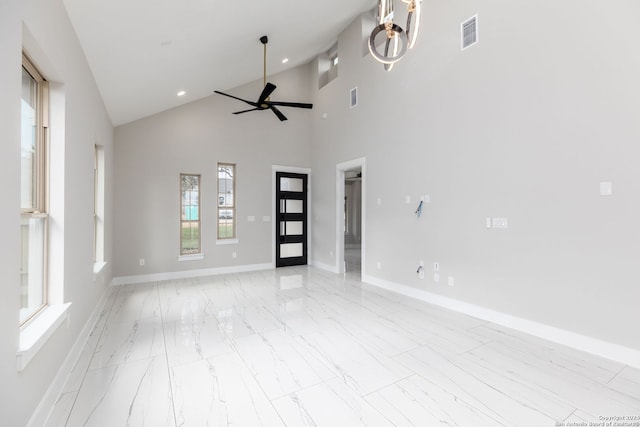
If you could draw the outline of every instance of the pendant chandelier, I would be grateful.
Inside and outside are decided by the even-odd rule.
[[[394,22],[393,0],[379,0],[377,21],[378,25],[373,29],[368,42],[369,50],[373,58],[384,65],[386,71],[390,71],[395,63],[402,59],[408,50],[414,47],[419,29],[421,13],[421,0],[401,0],[407,7],[408,12],[407,16],[406,31]],[[384,53],[379,53],[377,46],[384,46]]]

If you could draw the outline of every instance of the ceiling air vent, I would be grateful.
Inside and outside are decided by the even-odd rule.
[[[357,106],[358,104],[358,89],[359,88],[355,87],[354,88],[350,90],[350,108],[353,108]]]
[[[474,16],[465,21],[461,24],[462,50],[463,50],[477,43],[478,41],[478,25],[477,20],[478,16],[474,14]]]

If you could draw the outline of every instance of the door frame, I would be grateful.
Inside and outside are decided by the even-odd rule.
[[[309,226],[311,223],[312,204],[311,189],[311,168],[277,165],[272,165],[272,182],[270,223],[271,225],[271,264],[273,268],[276,268],[276,229],[275,224],[278,220],[275,216],[276,208],[276,172],[307,174],[307,182],[307,247],[309,250],[312,246],[312,234]],[[311,258],[308,251],[307,264],[309,264]]]
[[[362,190],[361,229],[361,277],[366,277],[366,176],[366,158],[363,157],[336,164],[336,242],[336,272],[340,274],[345,273],[344,234],[344,208],[345,186],[345,172],[354,169],[360,169],[362,174],[361,181]]]

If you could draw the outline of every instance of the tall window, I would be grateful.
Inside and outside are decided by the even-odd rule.
[[[46,203],[47,177],[48,101],[48,84],[27,57],[23,55],[21,103],[21,271],[21,298],[20,321],[22,326],[47,304],[47,249],[48,219]]]
[[[200,197],[200,175],[180,174],[181,190],[181,210],[180,233],[180,255],[199,254],[201,251]]]
[[[104,215],[105,181],[104,170],[105,166],[104,151],[104,147],[100,145],[95,145],[94,152],[94,263],[98,265],[104,262]]]
[[[236,238],[236,228],[235,181],[235,164],[218,163],[218,226],[217,239],[232,239]]]

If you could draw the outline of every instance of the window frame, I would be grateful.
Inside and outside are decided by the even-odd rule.
[[[104,215],[105,193],[105,152],[104,145],[94,144],[94,210],[93,214],[94,224],[94,245],[93,249],[94,273],[102,267],[105,263],[104,248]]]
[[[180,173],[179,191],[180,207],[180,221],[179,236],[180,248],[179,253],[181,257],[184,256],[197,255],[202,254],[202,221],[201,198],[202,179],[200,174],[184,173]],[[197,179],[197,206],[198,220],[186,219],[183,218],[184,207],[185,207],[183,196],[184,191],[183,184],[183,179],[186,177],[193,177]],[[192,224],[197,222],[198,230],[198,245],[197,249],[188,250],[184,250],[183,239],[184,235],[183,234],[184,224]]]
[[[48,168],[49,130],[49,86],[47,80],[23,51],[22,56],[22,68],[36,82],[35,135],[35,154],[34,171],[32,177],[34,181],[35,194],[32,201],[33,206],[29,208],[23,207],[21,197],[21,225],[23,220],[43,219],[42,256],[42,281],[41,285],[42,301],[38,307],[23,307],[23,303],[20,304],[20,310],[27,309],[27,313],[23,319],[21,311],[19,327],[24,327],[47,307],[49,303],[48,272],[49,232],[48,197]],[[21,244],[21,270],[24,265],[24,253],[23,240]],[[21,289],[23,272],[21,271]],[[23,182],[21,173],[21,188]],[[29,297],[27,288],[27,302]],[[21,133],[21,145],[23,135]]]
[[[217,240],[225,242],[237,239],[237,215],[236,192],[236,180],[237,168],[235,163],[223,162],[217,162],[216,195],[217,200],[216,219],[216,232]],[[220,192],[220,178],[221,168],[232,168],[232,176],[231,180],[232,184],[231,188],[232,202],[231,204],[221,203],[220,200],[221,194],[227,194]],[[232,230],[230,237],[229,235],[221,236],[221,219],[220,215],[222,210],[227,211],[231,211],[231,218],[224,218],[225,226],[227,226],[230,219]]]

